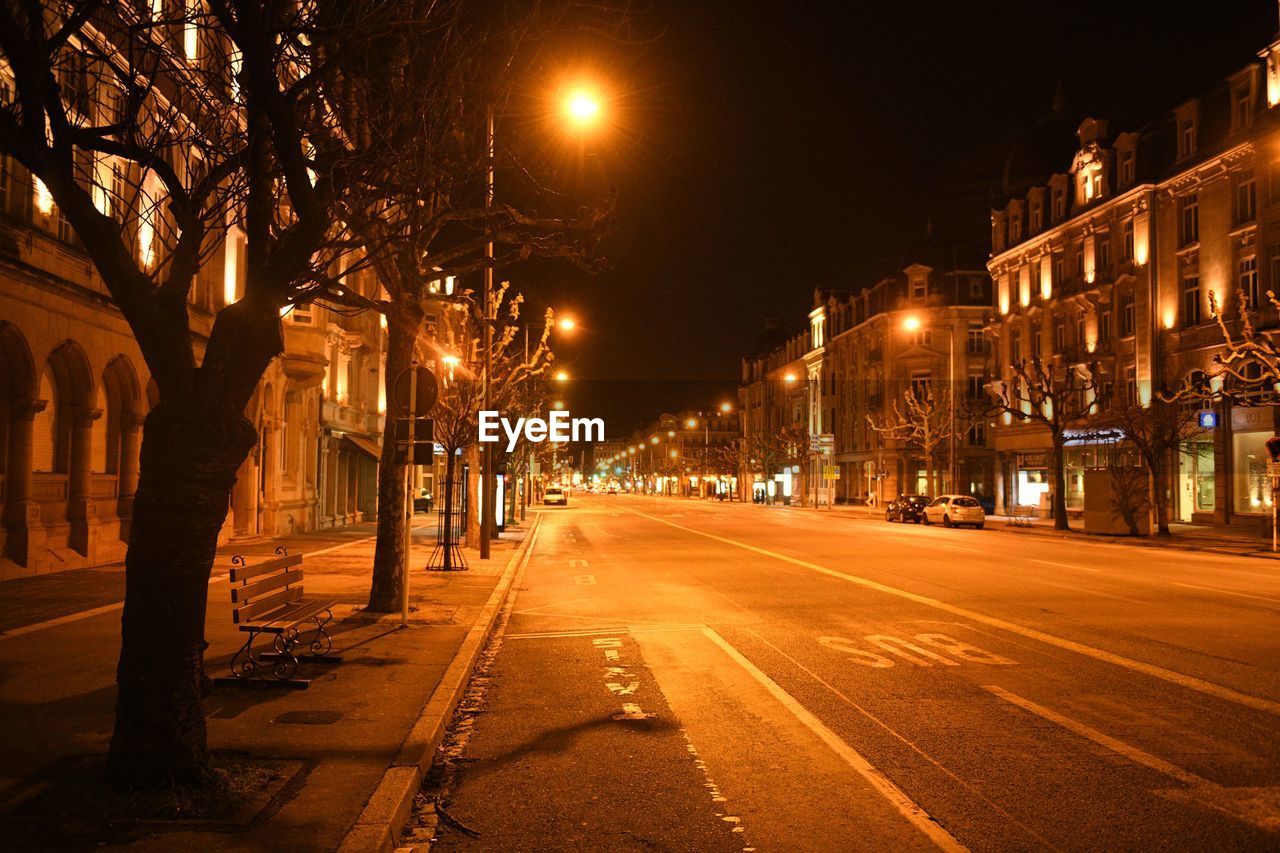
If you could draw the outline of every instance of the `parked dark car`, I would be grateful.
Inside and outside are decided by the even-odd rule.
[[[433,508],[433,495],[424,489],[414,499],[414,513],[430,513]]]
[[[920,523],[923,518],[923,510],[931,502],[931,498],[924,495],[910,494],[900,496],[889,503],[885,509],[885,517],[888,522],[909,522]]]

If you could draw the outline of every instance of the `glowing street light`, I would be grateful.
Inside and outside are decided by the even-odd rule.
[[[783,377],[784,381],[788,383],[793,383],[798,379],[794,373],[788,373]]]
[[[719,408],[721,412],[726,414],[732,411],[732,404],[728,402],[722,402]]]
[[[922,326],[922,321],[917,315],[909,315],[902,320],[902,327],[905,331],[912,332],[918,331]]]
[[[563,383],[568,381],[570,377],[567,372],[562,370],[557,372],[554,377],[557,382]]]
[[[576,321],[571,317],[564,317],[557,321],[557,327],[563,332],[572,332],[576,327]]]
[[[577,128],[585,128],[597,124],[603,114],[603,103],[598,94],[584,86],[574,88],[567,93],[563,106],[565,115],[570,125]]]

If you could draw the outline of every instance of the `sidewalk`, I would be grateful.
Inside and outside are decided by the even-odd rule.
[[[532,515],[522,531],[510,530],[494,545],[492,559],[482,564],[474,548],[463,549],[471,569],[447,574],[422,570],[435,543],[435,524],[415,527],[409,625],[401,631],[399,614],[364,614],[374,549],[372,524],[219,549],[209,592],[206,667],[211,676],[224,675],[244,636],[232,622],[227,579],[232,554],[267,555],[280,543],[304,555],[307,594],[337,600],[331,631],[340,665],[303,665],[297,675],[313,679],[307,690],[220,688],[205,703],[210,748],[219,752],[272,760],[274,800],[226,822],[182,826],[152,824],[127,830],[102,826],[99,838],[108,842],[129,842],[140,850],[335,850],[360,814],[505,575],[507,582],[525,533],[535,526]],[[114,566],[0,583],[0,754],[0,849],[23,849],[30,846],[93,846],[94,839],[72,834],[65,815],[31,814],[25,801],[42,802],[72,774],[99,773],[111,732],[124,568]]]
[[[988,515],[986,529],[1018,535],[1030,535],[1143,547],[1205,552],[1280,560],[1280,554],[1272,554],[1270,528],[1262,531],[1236,527],[1224,527],[1172,522],[1170,537],[1144,536],[1134,537],[1085,533],[1082,518],[1070,518],[1071,531],[1054,530],[1052,519],[1038,518],[1028,523],[1013,524],[1008,516]],[[882,508],[862,505],[837,504],[833,508],[777,504],[771,505],[660,496],[642,496],[679,502],[694,501],[721,506],[729,505],[769,510],[788,510],[835,517],[885,523]]]

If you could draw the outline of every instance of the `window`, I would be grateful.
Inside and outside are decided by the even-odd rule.
[[[293,310],[290,314],[290,319],[297,324],[304,324],[309,325],[313,323],[313,318],[312,305],[309,303],[301,303],[295,305]]]
[[[1038,324],[1033,328],[1032,339],[1032,351],[1036,358],[1043,358],[1043,335],[1041,326]]]
[[[1017,211],[1013,211],[1010,216],[1009,225],[1009,243],[1012,245],[1018,243],[1021,238],[1021,214]]]
[[[1086,342],[1086,329],[1085,318],[1082,313],[1077,315],[1074,326],[1074,341],[1077,346],[1083,347]]]
[[[1235,221],[1237,225],[1252,222],[1256,217],[1257,196],[1256,191],[1256,183],[1252,178],[1237,184],[1235,198]]]
[[[1060,186],[1053,189],[1052,200],[1052,216],[1055,221],[1059,221],[1065,217],[1065,192]]]
[[[1010,343],[1010,358],[1011,362],[1016,363],[1021,362],[1023,357],[1022,355],[1021,336],[1016,332],[1011,336]]]
[[[1078,278],[1083,278],[1085,271],[1085,249],[1083,239],[1074,245],[1074,275]]]
[[[969,322],[967,330],[967,351],[972,354],[979,354],[985,352],[986,348],[985,332],[981,323]]]
[[[971,374],[968,378],[968,385],[967,394],[969,398],[975,400],[982,399],[985,395],[985,389],[986,379],[984,374],[979,373],[977,374]]]
[[[923,276],[916,276],[911,279],[910,284],[911,299],[923,299],[927,293],[927,279]]]
[[[1184,118],[1179,122],[1178,155],[1179,160],[1190,157],[1195,154],[1197,138],[1195,121],[1191,118]]]
[[[1120,153],[1119,170],[1119,182],[1122,188],[1127,187],[1133,184],[1135,177],[1135,171],[1134,167],[1135,157],[1133,150],[1126,150]]]
[[[1097,257],[1095,266],[1098,273],[1104,275],[1110,269],[1110,236],[1109,232],[1102,232],[1097,235],[1096,240]]]
[[[929,396],[930,392],[931,380],[930,371],[913,371],[911,375],[910,388],[912,394],[917,400],[922,400]]]
[[[1052,273],[1053,279],[1051,283],[1055,288],[1060,286],[1064,279],[1065,260],[1062,252],[1057,252],[1052,257]]]
[[[912,346],[927,347],[931,345],[932,339],[931,330],[925,328],[921,328],[912,333],[911,340]]]
[[[1238,265],[1238,282],[1239,292],[1246,296],[1251,306],[1256,306],[1260,304],[1260,297],[1256,255],[1240,258]]]
[[[1189,193],[1181,199],[1180,222],[1180,237],[1182,245],[1190,244],[1198,241],[1199,237],[1198,230],[1199,226],[1198,205],[1198,193]]]
[[[1123,225],[1122,233],[1123,235],[1123,260],[1128,261],[1133,261],[1135,256],[1134,229],[1134,221],[1128,218]]]
[[[1133,293],[1125,293],[1120,300],[1120,333],[1122,337],[1128,337],[1134,334],[1136,317],[1135,306],[1135,298]]]
[[[1190,327],[1199,325],[1201,318],[1200,280],[1197,269],[1189,269],[1184,272],[1182,289],[1183,297],[1183,327]]]
[[[982,446],[986,444],[985,429],[985,423],[981,421],[976,421],[970,428],[968,432],[968,440],[971,445],[976,446]]]
[[[1252,122],[1252,105],[1249,88],[1245,85],[1233,91],[1233,130],[1238,131],[1248,128]]]
[[[1112,334],[1112,310],[1109,305],[1104,307],[1099,311],[1098,318],[1098,338],[1099,344],[1110,341]]]
[[[1041,201],[1032,201],[1031,207],[1030,222],[1030,229],[1032,233],[1039,232],[1043,227],[1043,214]]]
[[[1067,345],[1066,324],[1062,320],[1058,320],[1055,324],[1054,329],[1054,346],[1056,354],[1065,351]]]
[[[1125,367],[1125,396],[1124,394],[1125,405],[1131,408],[1137,406],[1139,402],[1136,375],[1136,365],[1129,365]]]

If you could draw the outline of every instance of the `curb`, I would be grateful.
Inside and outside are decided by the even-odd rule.
[[[515,591],[515,580],[527,563],[536,540],[541,517],[538,513],[528,533],[509,559],[500,579],[443,676],[435,688],[368,801],[338,848],[339,853],[389,853],[398,847],[399,832],[408,818],[413,801],[431,764],[456,706],[467,686],[473,669],[499,615]]]

